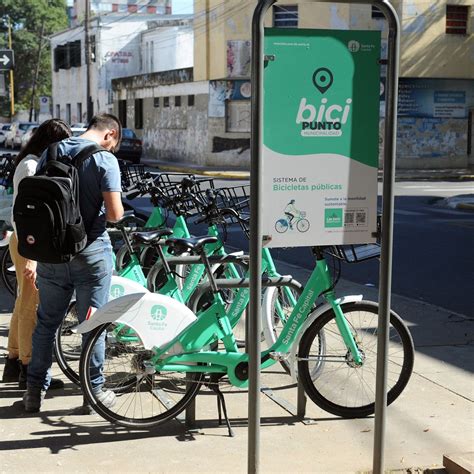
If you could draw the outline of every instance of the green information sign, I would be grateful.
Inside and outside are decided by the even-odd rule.
[[[380,76],[380,32],[289,29],[265,29],[265,38],[263,169],[263,234],[267,236],[268,245],[272,247],[364,243],[374,242],[372,235],[376,230]]]

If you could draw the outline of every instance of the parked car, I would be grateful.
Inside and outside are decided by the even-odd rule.
[[[86,130],[86,128],[84,127],[76,127],[75,125],[83,125],[81,124],[74,124],[72,127],[71,125],[71,129],[73,136],[78,136],[83,134]]]
[[[135,164],[139,164],[141,160],[142,152],[142,141],[138,138],[133,130],[126,128],[122,129],[122,139],[121,144],[119,150],[114,153],[118,159],[129,161]]]
[[[83,129],[87,128],[87,124],[85,123],[75,123],[70,125],[71,129],[78,128],[78,129],[81,128],[85,128]]]
[[[10,130],[11,124],[0,124],[0,145],[4,145],[6,136],[6,133]]]
[[[5,140],[5,147],[13,149],[17,147],[20,147],[21,143],[21,137],[31,125],[37,126],[40,124],[33,122],[15,122],[11,124],[11,128],[7,133]]]
[[[39,125],[30,125],[21,138],[21,149],[23,149],[31,138],[34,132],[37,130],[38,126]]]

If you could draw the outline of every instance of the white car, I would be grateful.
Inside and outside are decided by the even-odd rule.
[[[6,133],[10,130],[11,124],[0,124],[0,145],[2,145],[5,143]]]
[[[23,149],[31,138],[33,134],[37,129],[38,127],[38,125],[30,125],[23,135],[21,137],[21,149]]]
[[[38,123],[30,122],[13,122],[10,129],[7,133],[5,140],[5,147],[8,148],[14,149],[17,147],[19,148],[21,144],[21,137],[31,125],[38,126]]]
[[[72,134],[73,136],[77,136],[81,135],[86,132],[87,129],[84,127],[75,127],[74,125],[81,125],[79,124],[75,124],[71,127]]]

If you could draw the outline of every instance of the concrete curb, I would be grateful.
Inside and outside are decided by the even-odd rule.
[[[456,209],[466,210],[473,211],[474,211],[474,203],[465,203],[461,202],[456,205]]]
[[[441,176],[433,175],[428,176],[412,175],[403,175],[399,176],[396,176],[395,181],[474,181],[474,175],[439,175]],[[379,177],[379,181],[383,178]]]
[[[152,167],[158,167],[160,170],[174,172],[194,174],[218,178],[235,179],[250,179],[250,172],[246,171],[228,170],[222,170],[200,169],[199,167],[195,167],[183,165],[171,165],[153,162],[148,162],[148,163],[144,161],[143,164]]]
[[[250,171],[202,169],[202,168],[183,165],[171,165],[152,162],[142,162],[146,165],[152,167],[157,167],[164,171],[187,173],[219,178],[230,179],[250,179]],[[474,181],[474,175],[469,174],[463,175],[427,175],[411,174],[409,175],[402,175],[396,176],[395,181],[399,182],[400,181]],[[380,174],[377,180],[382,181],[384,175]]]
[[[229,169],[213,169],[209,167],[202,167],[184,163],[171,164],[167,162],[161,162],[153,160],[141,160],[144,165],[154,168],[158,168],[164,171],[187,173],[219,178],[230,179],[250,179],[250,172],[245,170]],[[447,170],[396,170],[395,181],[474,181],[474,175],[470,169],[456,171],[445,169]],[[383,178],[383,171],[379,170],[378,179],[380,182]]]

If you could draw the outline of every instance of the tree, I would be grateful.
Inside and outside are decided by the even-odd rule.
[[[7,24],[9,17],[12,28],[12,46],[15,56],[15,67],[14,71],[15,83],[15,107],[19,110],[29,109],[36,65],[38,60],[40,33],[43,29],[43,45],[41,50],[38,80],[36,87],[36,103],[34,107],[38,107],[38,96],[43,95],[51,95],[51,54],[48,36],[67,27],[66,0],[0,0],[0,48],[8,48]],[[5,116],[9,114],[9,101],[5,98],[0,98],[0,106],[1,114]]]

